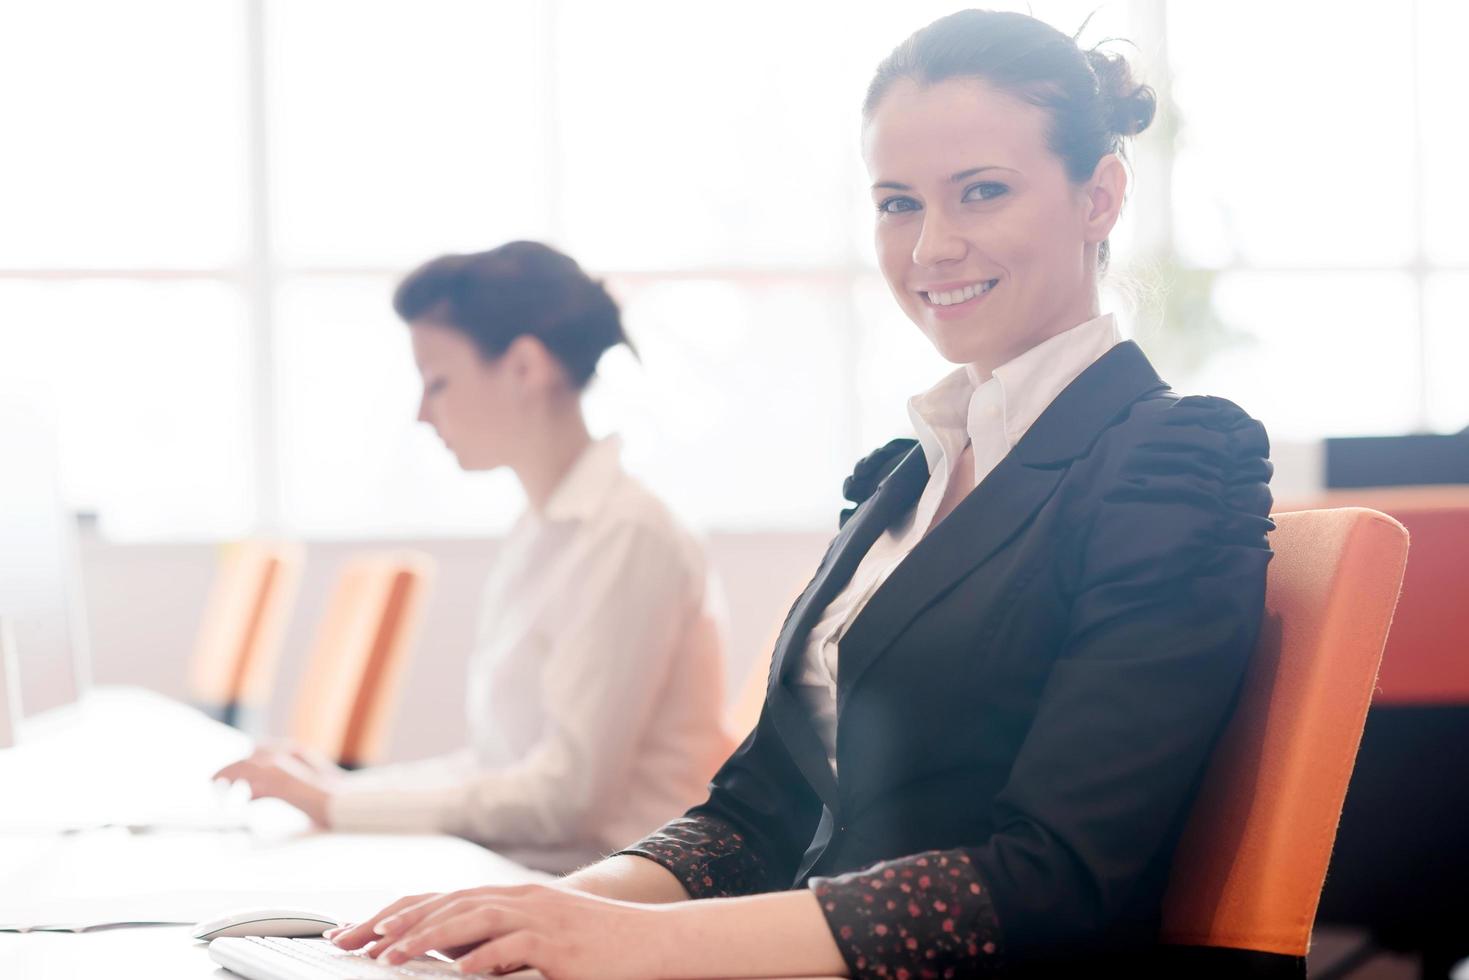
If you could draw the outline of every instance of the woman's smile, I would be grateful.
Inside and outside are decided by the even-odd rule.
[[[953,319],[965,316],[979,305],[999,283],[999,279],[989,279],[936,284],[930,288],[915,290],[931,315],[941,319]]]

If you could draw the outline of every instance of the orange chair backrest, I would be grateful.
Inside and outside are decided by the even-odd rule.
[[[433,571],[433,559],[419,552],[363,555],[349,560],[341,571],[317,632],[295,703],[292,733],[294,741],[346,764],[359,765],[378,759],[387,739],[409,653]]]
[[[1382,511],[1402,523],[1413,538],[1413,549],[1403,581],[1402,593],[1383,658],[1375,701],[1378,705],[1469,704],[1469,486],[1428,486],[1332,490],[1312,502],[1312,506],[1363,506]]]
[[[724,726],[726,732],[736,746],[756,727],[766,697],[770,667],[778,634],[778,628],[755,653],[754,659],[734,700],[725,713]]]
[[[776,642],[784,625],[785,611],[798,601],[805,584],[803,580],[790,585],[791,600],[782,608],[782,618],[776,621],[763,644],[756,649],[743,682],[725,713],[724,728],[735,745],[739,745],[756,726],[765,701]]]
[[[279,659],[284,628],[297,595],[305,554],[298,543],[249,540],[224,544],[199,629],[190,668],[190,692],[196,703],[229,714],[242,704],[261,705],[267,700],[274,671]]]
[[[1175,945],[1226,947],[1304,957],[1382,652],[1402,580],[1408,545],[1407,532],[1393,519],[1371,510],[1352,508],[1277,514],[1262,631],[1235,710],[1216,747],[1174,861],[1164,912],[1163,940]]]

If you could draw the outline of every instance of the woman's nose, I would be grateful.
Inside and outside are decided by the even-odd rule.
[[[926,267],[936,266],[963,259],[967,251],[967,244],[954,225],[937,210],[928,210],[924,215],[918,239],[915,244],[912,257],[914,264]]]

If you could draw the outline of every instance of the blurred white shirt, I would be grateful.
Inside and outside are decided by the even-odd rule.
[[[723,643],[720,599],[699,544],[652,494],[619,466],[619,441],[614,437],[591,444],[559,485],[541,514],[528,512],[513,526],[485,588],[481,622],[466,689],[471,746],[456,755],[350,773],[329,803],[333,829],[362,832],[445,832],[475,840],[527,865],[557,872],[573,869],[634,841],[706,797],[708,780],[733,746],[723,729]],[[405,723],[432,724],[430,719],[405,719]]]
[[[973,445],[975,487],[997,466],[1062,390],[1121,339],[1113,314],[1106,314],[1052,337],[995,370],[992,377],[981,382],[969,366],[954,371],[929,390],[909,399],[909,416],[931,474],[916,506],[875,541],[843,590],[832,600],[811,632],[792,687],[810,713],[817,732],[824,744],[832,771],[836,772],[835,744],[838,655],[840,641],[876,591],[930,529],[949,482],[952,467],[967,445]]]

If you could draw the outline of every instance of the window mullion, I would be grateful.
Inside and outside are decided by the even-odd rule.
[[[245,280],[249,330],[251,418],[252,429],[254,530],[265,533],[280,532],[284,523],[281,489],[275,341],[275,299],[277,272],[273,253],[268,142],[269,136],[265,9],[265,0],[245,0],[247,154],[249,233]]]

